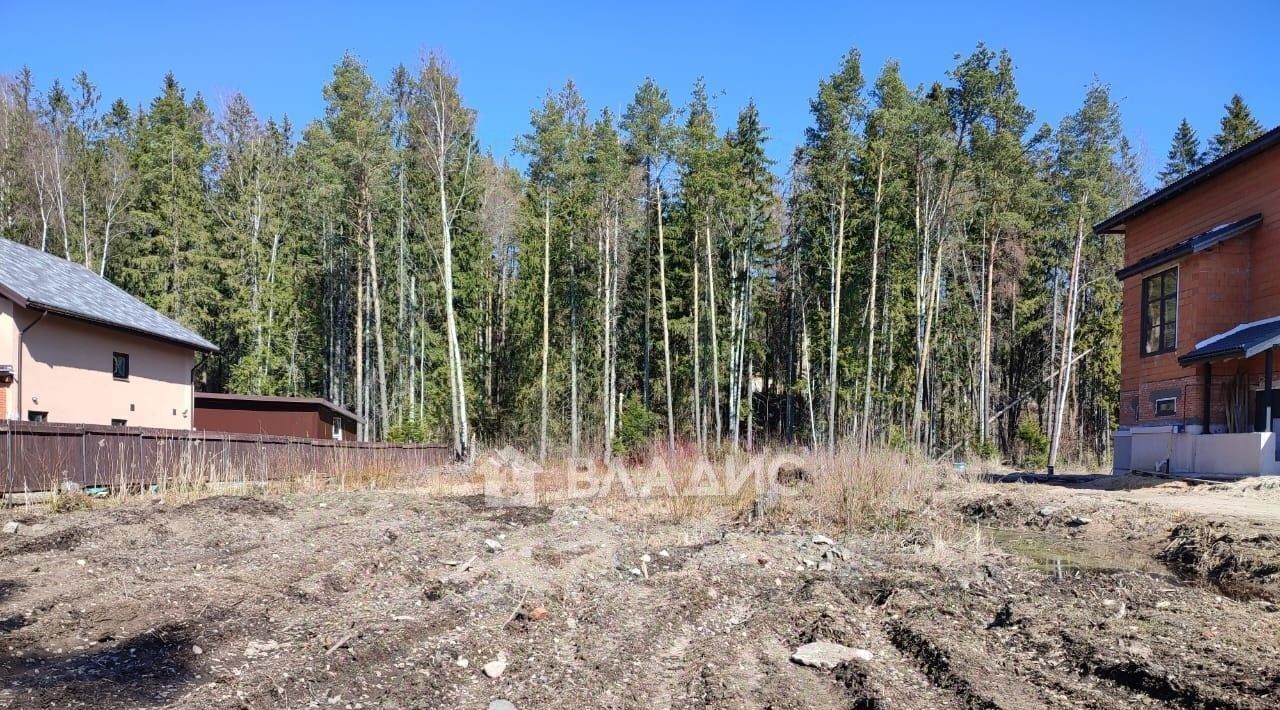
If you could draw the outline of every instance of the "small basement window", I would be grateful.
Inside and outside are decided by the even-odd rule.
[[[48,412],[29,410],[28,413],[28,421],[38,423],[45,423],[48,419]]]
[[[130,370],[129,355],[124,353],[113,353],[113,377],[118,380],[129,380]]]
[[[1152,355],[1176,350],[1177,298],[1178,275],[1177,266],[1144,279],[1142,283],[1142,338],[1141,351],[1142,355]]]
[[[1176,398],[1164,398],[1156,400],[1155,405],[1155,415],[1159,417],[1172,416],[1176,414]]]
[[[127,426],[127,420],[123,419],[111,419],[111,425],[121,427]]]

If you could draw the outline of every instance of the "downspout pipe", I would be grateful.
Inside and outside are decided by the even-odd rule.
[[[197,360],[190,372],[190,389],[189,407],[188,412],[190,417],[189,422],[189,429],[195,430],[194,422],[195,412],[195,374],[205,363],[208,357],[208,353],[200,352]]]
[[[18,334],[16,371],[15,376],[16,387],[15,387],[18,406],[17,416],[19,420],[23,419],[23,409],[24,405],[23,392],[23,363],[24,357],[23,353],[24,343],[23,339],[26,333],[42,321],[49,314],[48,310],[43,310],[38,317],[26,326],[19,329]]]

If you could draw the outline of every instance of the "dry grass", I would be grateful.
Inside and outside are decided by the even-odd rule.
[[[169,471],[154,471],[148,486],[121,479],[111,486],[109,495],[91,496],[82,491],[57,492],[44,501],[55,512],[107,505],[141,495],[157,497],[174,505],[213,495],[275,496],[337,491],[413,488],[422,494],[445,497],[489,493],[485,483],[514,479],[520,471],[529,471],[534,503],[549,506],[584,504],[618,521],[679,523],[745,521],[759,527],[816,529],[902,536],[910,531],[924,551],[982,543],[959,522],[948,499],[977,491],[977,467],[964,471],[910,453],[888,450],[841,449],[834,457],[794,450],[770,450],[709,460],[686,448],[637,463],[555,459],[540,467],[509,448],[479,454],[473,466],[458,465],[417,474],[378,465],[346,470],[331,479],[307,470],[266,472],[259,467],[237,470],[194,449],[186,451]]]
[[[795,450],[765,450],[752,455],[740,454],[709,461],[690,449],[656,455],[641,463],[616,461],[552,459],[540,467],[509,448],[480,456],[474,474],[478,479],[513,480],[519,470],[532,470],[533,502],[544,505],[587,504],[599,513],[618,520],[678,523],[699,520],[750,520],[757,525],[899,533],[926,524],[939,539],[955,540],[963,534],[946,500],[955,495],[971,493],[979,487],[977,467],[961,470],[913,454],[890,450],[860,451],[852,448],[839,450],[834,457]]]
[[[800,494],[786,501],[785,505],[791,515],[844,529],[885,530],[895,531],[905,529],[910,523],[935,514],[943,498],[956,493],[969,491],[981,485],[972,469],[958,470],[950,465],[943,465],[910,453],[881,449],[864,452],[845,448],[832,457],[812,457],[805,473],[809,484],[802,488]]]
[[[300,464],[293,470],[267,470],[259,463],[236,466],[208,454],[201,447],[187,447],[165,468],[157,467],[145,477],[147,484],[118,473],[108,485],[81,489],[62,481],[51,481],[46,487],[47,492],[21,494],[9,500],[29,507],[41,506],[54,513],[111,506],[142,497],[158,499],[168,504],[179,505],[215,495],[232,495],[268,497],[336,491],[417,488],[426,489],[427,494],[450,495],[479,491],[480,487],[470,472],[451,467],[423,472],[411,472],[395,466],[374,464],[343,469],[338,476],[325,476]]]

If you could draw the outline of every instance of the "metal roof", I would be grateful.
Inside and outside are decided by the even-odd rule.
[[[1133,264],[1116,272],[1116,277],[1122,280],[1190,254],[1202,252],[1252,228],[1262,222],[1263,218],[1262,214],[1255,214],[1240,220],[1215,226],[1209,230],[1183,240],[1139,260]]]
[[[0,294],[22,307],[51,313],[178,344],[203,352],[218,352],[217,346],[155,310],[87,268],[68,260],[0,237]]]
[[[195,392],[194,396],[198,405],[201,400],[208,402],[224,402],[231,406],[237,403],[274,405],[284,408],[296,407],[301,405],[316,406],[330,410],[356,422],[363,422],[364,420],[349,410],[326,399],[317,397],[300,397],[256,395],[225,393]]]
[[[1179,364],[1185,366],[1197,363],[1252,357],[1280,344],[1280,318],[1272,318],[1261,321],[1242,324],[1223,333],[1200,342],[1194,350],[1179,357]]]
[[[1219,174],[1280,143],[1280,127],[1277,127],[1238,149],[1227,154],[1157,191],[1122,211],[1095,225],[1093,229],[1096,234],[1121,233],[1125,231],[1127,221],[1177,196],[1204,181]]]

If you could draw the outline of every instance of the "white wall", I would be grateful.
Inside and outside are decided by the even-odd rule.
[[[1165,460],[1169,460],[1169,471],[1173,473],[1196,474],[1253,474],[1280,475],[1280,463],[1275,460],[1275,434],[1265,432],[1205,435],[1171,431],[1166,427],[1150,430],[1136,429],[1131,432],[1130,443],[1129,469],[1157,471]]]

